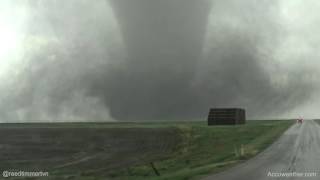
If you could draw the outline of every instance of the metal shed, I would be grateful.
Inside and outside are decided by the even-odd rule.
[[[228,125],[245,124],[246,122],[246,117],[245,110],[240,108],[211,108],[209,112],[208,119],[208,125]]]

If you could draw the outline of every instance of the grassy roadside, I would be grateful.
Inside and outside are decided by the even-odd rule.
[[[253,157],[264,149],[277,139],[294,121],[249,121],[246,125],[236,126],[214,126],[209,127],[203,123],[189,123],[175,124],[174,126],[180,130],[180,134],[183,138],[183,141],[178,151],[172,154],[168,159],[159,161],[153,162],[156,168],[161,175],[157,177],[150,165],[138,166],[127,168],[123,170],[119,170],[108,174],[109,178],[123,180],[127,179],[132,180],[144,179],[157,180],[176,179],[174,180],[198,179],[211,173],[217,172]]]

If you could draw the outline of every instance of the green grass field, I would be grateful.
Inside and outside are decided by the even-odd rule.
[[[193,179],[198,179],[203,176],[220,171],[251,158],[264,149],[277,139],[294,121],[284,120],[282,121],[248,121],[247,125],[231,126],[214,126],[208,127],[204,122],[182,123],[174,123],[162,124],[158,126],[172,126],[177,128],[180,130],[180,134],[183,138],[183,142],[178,150],[172,154],[169,158],[159,161],[155,161],[154,164],[161,176],[156,176],[151,166],[152,165],[137,166],[124,169],[121,171],[118,170],[109,174],[109,178],[120,179],[128,179],[132,180],[145,179],[157,180],[172,179],[178,180]]]
[[[2,151],[0,151],[0,168],[4,170],[13,169],[48,170],[51,177],[42,179],[103,180],[107,179],[126,180],[162,180],[166,179],[175,180],[198,179],[211,173],[218,172],[242,162],[256,155],[277,139],[294,121],[285,120],[279,121],[248,121],[247,125],[227,126],[207,126],[206,122],[165,122],[99,123],[43,123],[21,124],[1,124],[0,133],[4,138],[0,140]],[[156,175],[157,170],[160,176]]]

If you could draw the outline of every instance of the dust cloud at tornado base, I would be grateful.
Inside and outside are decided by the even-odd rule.
[[[245,107],[250,118],[282,117],[288,114],[297,115],[300,106],[308,105],[309,101],[316,95],[317,83],[316,61],[311,60],[307,63],[300,63],[316,57],[314,48],[299,56],[295,50],[289,51],[296,44],[301,45],[299,28],[292,32],[283,14],[283,1],[262,1],[248,0],[241,3],[235,0],[221,1],[195,0],[164,0],[160,1],[138,0],[98,0],[94,2],[87,0],[78,1],[72,0],[61,2],[52,0],[48,1],[29,1],[9,3],[8,8],[25,9],[25,18],[19,30],[24,37],[18,56],[12,56],[12,62],[4,75],[0,76],[2,82],[0,86],[0,115],[4,121],[75,121],[148,120],[196,119],[205,117],[209,107]],[[302,41],[308,45],[311,41]]]

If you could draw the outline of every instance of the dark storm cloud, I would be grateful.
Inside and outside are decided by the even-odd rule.
[[[298,71],[294,73],[290,71],[290,76],[284,81],[277,84],[276,82],[282,73],[277,71],[271,75],[264,66],[267,66],[257,51],[256,42],[250,41],[249,35],[231,34],[225,32],[228,36],[228,40],[220,43],[213,47],[206,58],[206,62],[201,66],[204,71],[200,73],[197,78],[195,87],[197,90],[197,94],[201,94],[201,102],[203,102],[203,108],[208,107],[245,107],[251,117],[266,117],[279,114],[300,104],[310,97],[313,88],[311,83],[306,79],[305,72]],[[278,67],[272,67],[276,69]]]
[[[111,120],[108,109],[100,98],[87,96],[87,92],[91,87],[86,86],[86,75],[92,72],[96,72],[100,70],[106,71],[106,66],[110,66],[109,55],[115,61],[122,58],[123,51],[121,47],[119,38],[114,38],[117,30],[105,1],[97,1],[93,4],[88,1],[71,1],[64,3],[53,1],[34,1],[30,4],[24,5],[29,8],[28,26],[24,31],[26,35],[23,58],[22,62],[16,66],[17,73],[8,75],[11,80],[10,86],[15,91],[7,91],[4,95],[2,113],[3,118],[11,120],[34,121],[62,121],[83,120],[87,121],[104,120]],[[120,63],[120,60],[114,64]],[[7,86],[4,90],[8,90]]]
[[[124,72],[112,74],[123,79],[112,78],[106,86],[112,86],[107,91],[106,101],[115,117],[121,119],[147,119],[190,118],[204,117],[209,107],[247,107],[251,116],[265,116],[273,114],[282,113],[286,110],[290,109],[308,98],[312,89],[310,84],[303,79],[304,71],[295,76],[292,72],[284,84],[278,87],[272,82],[278,78],[276,74],[270,75],[262,62],[267,58],[272,61],[272,56],[263,57],[259,48],[269,49],[271,44],[278,43],[282,31],[276,21],[278,5],[276,1],[248,1],[244,2],[232,1],[182,1],[147,1],[143,0],[135,1],[116,0],[112,3],[123,33],[129,57]],[[212,20],[213,25],[208,27],[208,34],[213,37],[204,43],[204,28],[208,26]],[[203,56],[199,53],[204,44],[210,48],[208,54]],[[211,11],[212,19],[207,18]]]
[[[248,0],[244,2],[240,2],[235,0],[227,1],[215,1],[212,11],[211,22],[208,28],[208,34],[205,53],[197,71],[196,83],[195,88],[198,89],[197,94],[201,94],[201,100],[203,107],[245,107],[252,118],[256,118],[278,116],[310,99],[315,88],[308,76],[312,73],[308,69],[287,67],[286,69],[280,68],[280,64],[274,56],[274,52],[279,48],[278,46],[284,39],[283,29],[279,24],[279,10],[278,1],[262,1]]]
[[[277,1],[259,1],[251,0],[239,2],[235,0],[221,1],[199,0],[118,0],[102,1],[72,0],[64,2],[53,1],[38,1],[29,5],[33,12],[28,30],[29,35],[41,42],[40,50],[33,50],[26,54],[28,61],[13,84],[18,90],[5,98],[6,106],[2,110],[8,119],[35,120],[97,120],[110,119],[109,115],[118,120],[148,120],[204,118],[209,107],[247,107],[250,117],[264,117],[280,114],[295,107],[308,98],[314,89],[309,81],[305,70],[290,69],[284,73],[272,56],[283,36],[281,27],[278,23],[279,18]],[[40,23],[32,25],[35,20]]]

